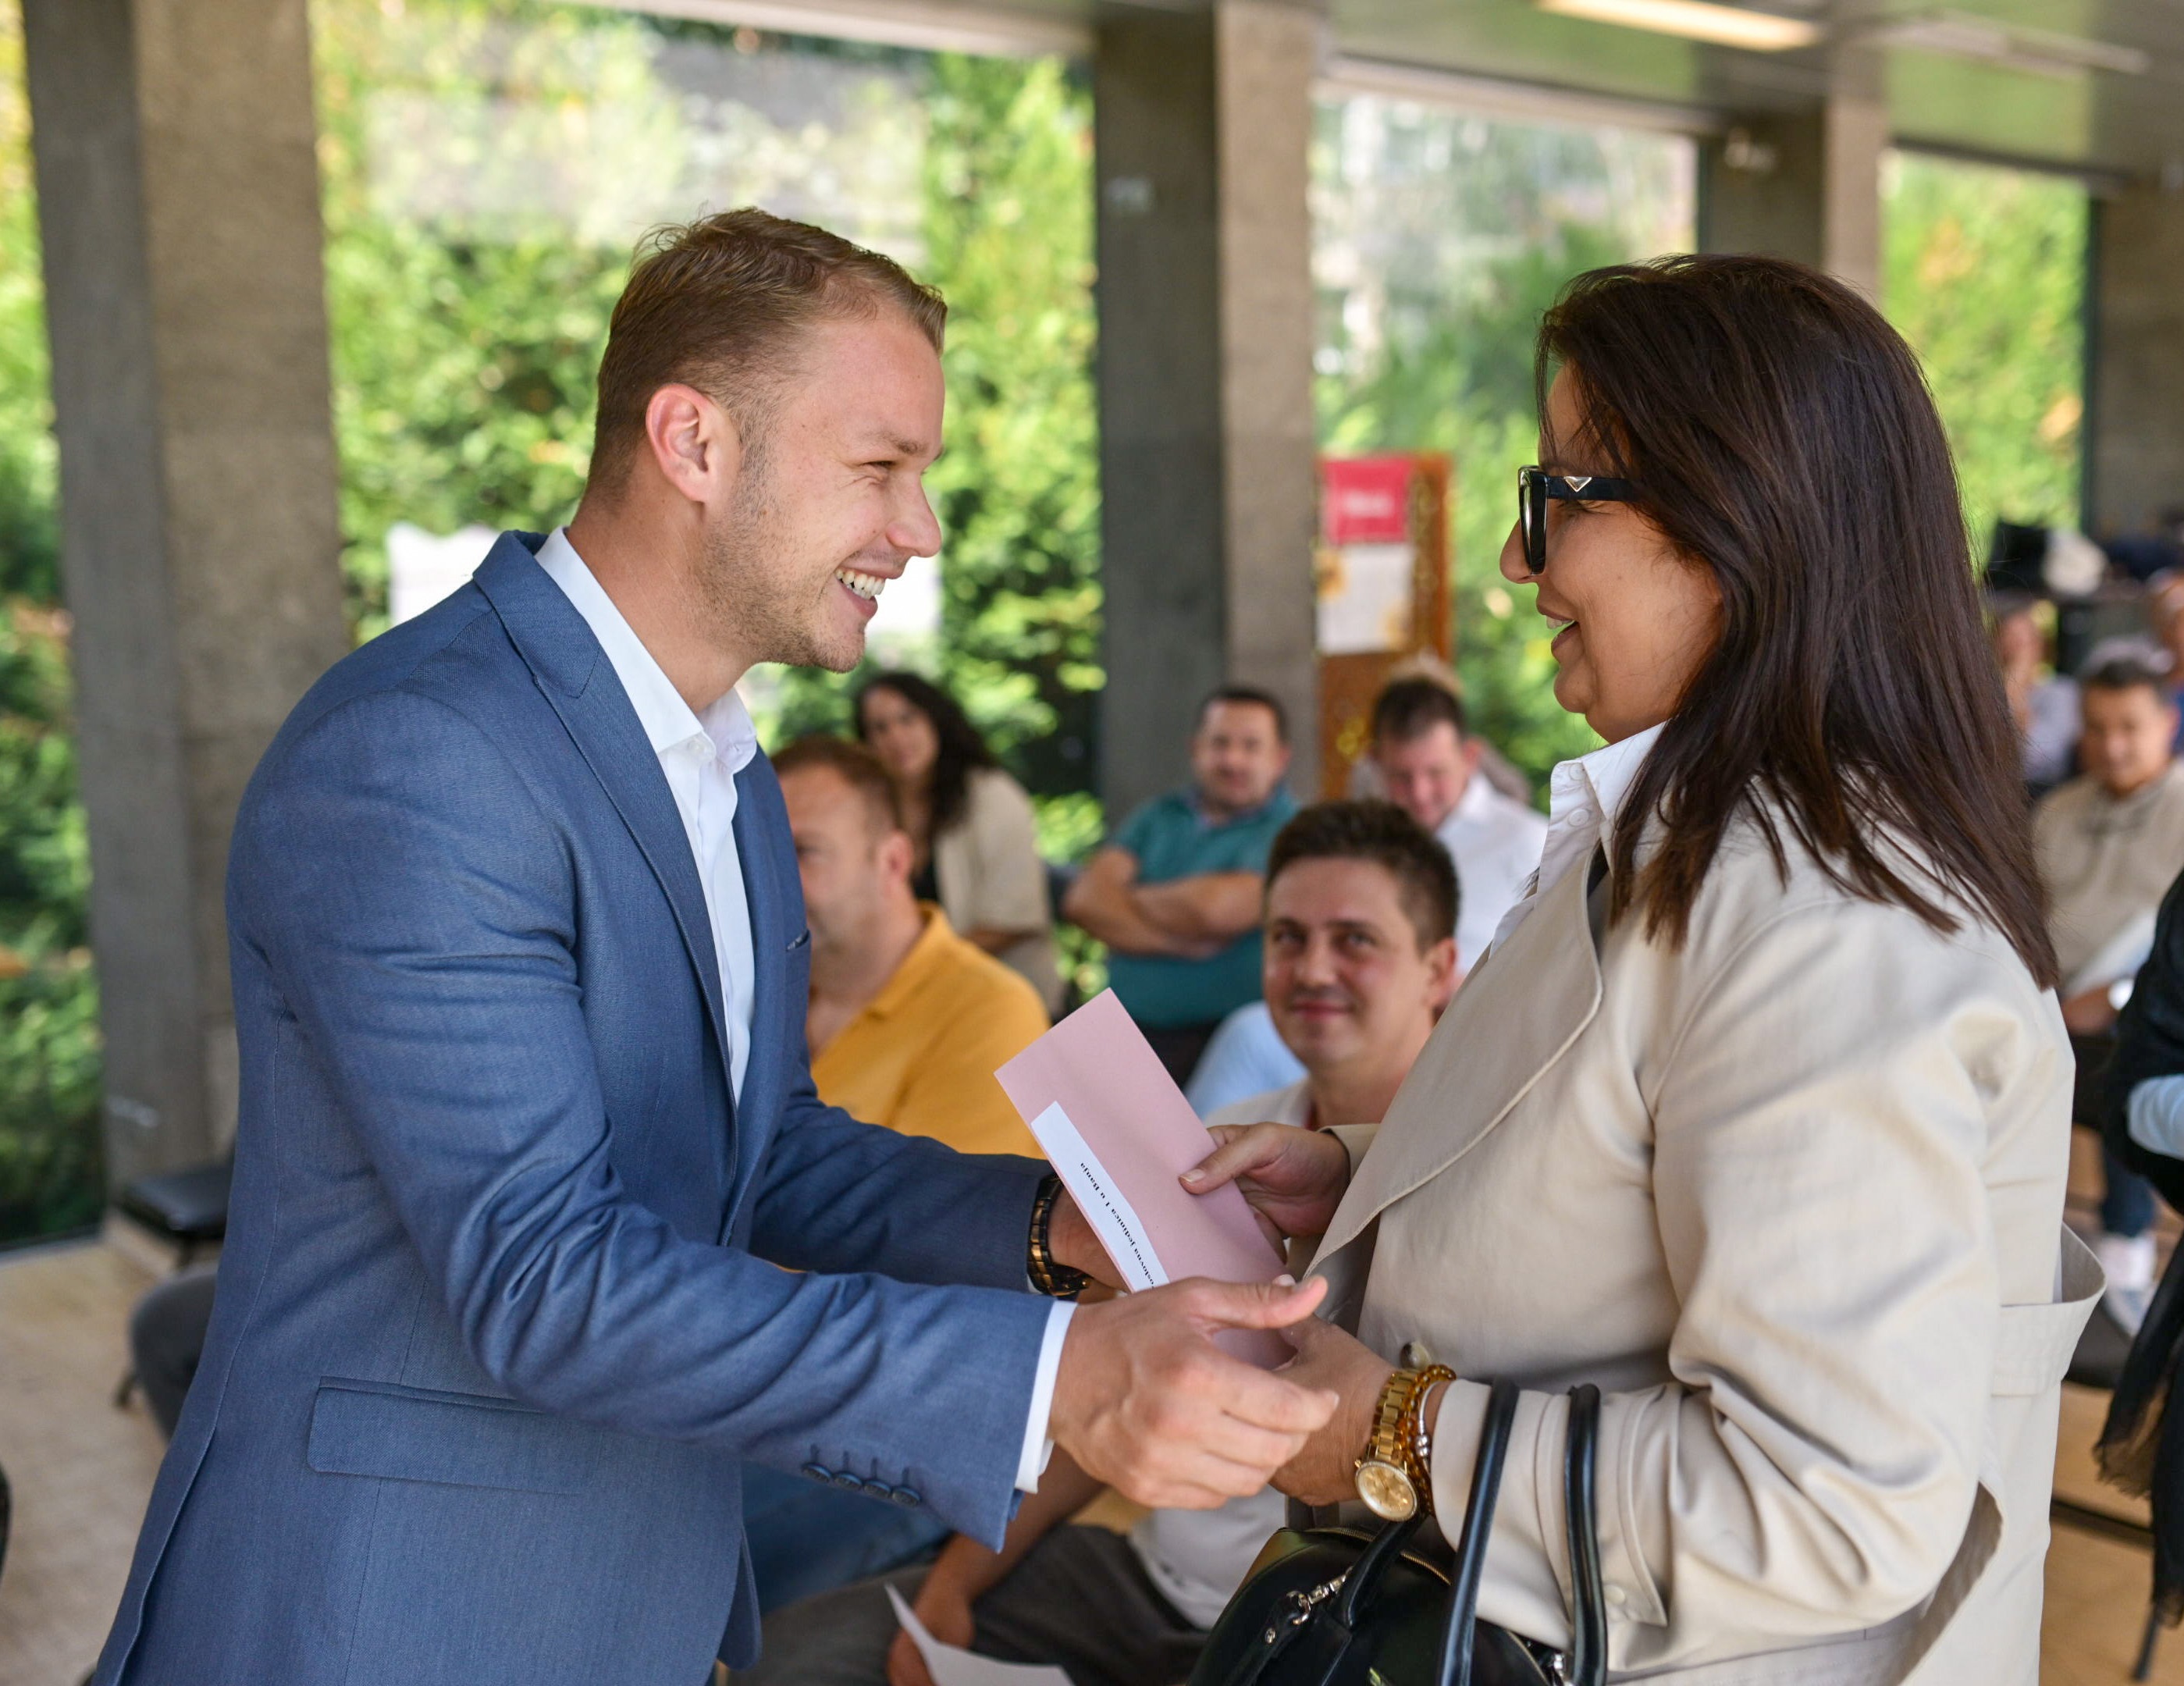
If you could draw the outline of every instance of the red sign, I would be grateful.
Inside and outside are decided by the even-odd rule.
[[[1400,543],[1411,540],[1410,492],[1417,459],[1412,455],[1323,459],[1322,521],[1323,542],[1335,548],[1363,543]]]

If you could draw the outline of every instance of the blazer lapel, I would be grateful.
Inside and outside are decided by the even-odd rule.
[[[1364,1232],[1384,1209],[1446,1169],[1503,1120],[1596,1015],[1602,996],[1601,973],[1587,901],[1595,871],[1566,872],[1512,936],[1507,951],[1496,951],[1461,989],[1406,1079],[1354,1177],[1316,1256],[1327,1260]]]
[[[753,961],[751,1045],[737,1116],[745,1123],[731,1144],[731,1194],[724,1210],[722,1236],[725,1240],[785,1105],[794,1049],[802,1047],[804,993],[791,990],[791,950],[808,939],[800,906],[790,902],[788,887],[794,881],[794,860],[782,847],[790,836],[778,785],[765,757],[760,754],[737,776],[738,798],[733,826],[751,927]]]
[[[685,828],[658,760],[620,682],[583,618],[535,561],[539,536],[504,532],[475,576],[583,758],[616,807],[664,891],[707,1003],[716,1055],[725,1077],[729,1068],[722,984],[704,891]]]

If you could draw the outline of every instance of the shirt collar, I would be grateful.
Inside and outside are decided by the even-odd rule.
[[[1463,793],[1442,823],[1446,826],[1451,821],[1468,821],[1484,818],[1493,806],[1496,792],[1490,782],[1475,767],[1467,782]]]
[[[738,692],[733,688],[699,714],[692,710],[569,541],[565,528],[556,528],[538,551],[538,562],[569,598],[598,639],[656,754],[663,754],[701,735],[710,742],[732,777],[753,760],[758,746],[755,728]]]
[[[1665,728],[1663,723],[1555,767],[1550,782],[1550,832],[1565,832],[1581,825],[1591,826],[1599,837],[1612,834],[1620,813],[1646,756]]]
[[[1255,821],[1278,810],[1279,805],[1290,798],[1285,784],[1278,783],[1267,799],[1255,808],[1217,817],[1206,807],[1198,787],[1194,783],[1181,792],[1181,799],[1186,810],[1201,829],[1209,831],[1220,829]]]
[[[921,934],[880,990],[860,1012],[858,1018],[883,1019],[898,1010],[924,982],[952,945],[953,931],[944,912],[937,904],[921,901],[918,904],[923,924]]]

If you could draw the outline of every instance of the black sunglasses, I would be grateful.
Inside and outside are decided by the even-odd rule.
[[[1543,574],[1546,565],[1546,507],[1548,498],[1581,502],[1630,502],[1640,496],[1635,481],[1599,476],[1553,475],[1534,465],[1518,470],[1519,524],[1528,571],[1535,577]]]

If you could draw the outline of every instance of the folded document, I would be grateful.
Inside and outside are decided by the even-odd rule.
[[[1000,1069],[996,1075],[1132,1291],[1195,1275],[1233,1282],[1264,1282],[1281,1274],[1285,1266],[1234,1184],[1200,1196],[1184,1188],[1178,1178],[1213,1151],[1216,1143],[1117,997],[1109,990],[1089,1001]],[[1275,1332],[1227,1330],[1215,1338],[1234,1355],[1270,1367],[1287,1360],[1292,1350]]]

